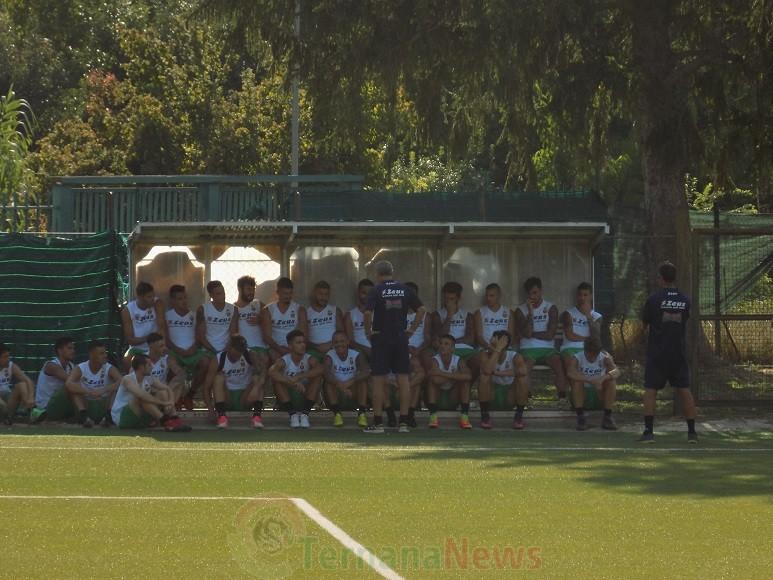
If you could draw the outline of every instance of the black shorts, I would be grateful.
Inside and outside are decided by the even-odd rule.
[[[390,373],[399,374],[410,374],[410,360],[408,343],[408,339],[404,336],[397,339],[389,339],[379,333],[372,336],[371,341],[372,346],[370,359],[371,373],[374,376],[382,376]]]
[[[644,384],[645,388],[659,390],[664,388],[668,382],[674,388],[690,388],[690,374],[689,367],[686,360],[682,358],[675,360],[666,360],[648,359],[646,363],[645,370]]]

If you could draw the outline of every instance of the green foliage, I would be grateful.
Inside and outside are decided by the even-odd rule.
[[[28,103],[22,99],[18,99],[12,88],[4,96],[0,94],[0,204],[16,205],[23,204],[27,201],[27,194],[30,178],[30,172],[27,164],[28,158],[28,153],[33,137],[34,117]],[[24,227],[24,224],[11,224],[11,228],[15,229],[19,226]],[[14,219],[23,219],[20,214]]]

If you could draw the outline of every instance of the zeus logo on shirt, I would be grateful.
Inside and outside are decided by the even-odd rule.
[[[133,320],[138,323],[143,323],[155,320],[155,313],[151,312],[147,314],[136,314],[133,316]]]
[[[294,320],[276,320],[272,321],[272,326],[276,328],[280,328],[293,326],[294,327],[296,323],[297,322],[293,319]]]
[[[226,324],[230,323],[230,317],[225,317],[207,316],[207,322],[213,324]]]
[[[506,316],[504,317],[483,317],[484,324],[490,325],[501,324],[507,324],[510,319]]]
[[[171,320],[167,321],[168,326],[173,327],[193,327],[193,319],[183,319],[181,320]]]
[[[672,310],[684,310],[686,307],[686,302],[682,301],[668,300],[664,300],[661,304],[661,309]]]

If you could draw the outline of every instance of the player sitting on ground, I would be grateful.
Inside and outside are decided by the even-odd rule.
[[[568,377],[571,381],[573,395],[577,417],[576,429],[581,432],[588,428],[584,410],[585,392],[586,386],[593,387],[599,392],[599,398],[603,401],[604,413],[602,424],[603,429],[616,431],[617,427],[612,417],[612,410],[616,397],[616,380],[620,374],[610,354],[602,350],[601,342],[598,337],[592,337],[585,340],[583,351],[575,354],[569,366]]]
[[[69,394],[64,387],[66,380],[74,368],[75,348],[74,340],[70,337],[60,337],[54,344],[55,357],[45,363],[38,376],[35,392],[36,408],[42,412],[48,420],[60,421],[68,418],[73,413],[73,405]]]
[[[554,341],[558,325],[558,311],[556,306],[543,298],[542,291],[542,283],[539,278],[531,277],[523,284],[528,299],[515,310],[515,317],[520,336],[520,354],[524,357],[529,375],[526,380],[529,382],[534,365],[542,363],[551,368],[555,376],[555,382],[558,400],[565,400],[567,391],[565,374],[560,356],[556,350]]]
[[[269,375],[273,382],[276,396],[279,403],[280,410],[286,411],[290,418],[290,426],[294,428],[310,428],[309,414],[318,397],[324,370],[324,366],[306,352],[306,342],[305,335],[299,330],[293,330],[287,336],[289,351],[276,361],[270,368]],[[303,408],[299,410],[293,408],[288,389],[294,389],[304,396]]]
[[[585,339],[592,337],[600,337],[601,314],[593,310],[593,290],[591,284],[583,282],[577,286],[576,295],[576,305],[561,314],[561,321],[564,335],[560,350],[566,372],[567,371],[575,354],[583,351]]]
[[[18,405],[22,403],[29,411],[31,421],[38,421],[43,412],[35,407],[35,401],[34,384],[18,365],[11,361],[10,352],[7,346],[0,343],[0,400],[6,408],[5,424],[11,425],[13,421]]]
[[[238,310],[238,333],[245,338],[249,350],[254,353],[261,368],[268,368],[268,347],[264,340],[260,323],[260,316],[263,309],[260,300],[255,298],[256,282],[252,276],[242,276],[237,280],[238,298],[235,304]]]
[[[132,358],[131,367],[132,371],[121,379],[113,405],[111,413],[113,422],[121,429],[138,429],[150,427],[154,421],[159,423],[166,431],[175,432],[183,432],[190,431],[191,427],[183,423],[175,413],[172,390],[151,375],[152,364],[149,358],[143,355],[137,355]]]
[[[357,305],[354,307],[345,315],[344,324],[351,347],[363,353],[370,359],[371,348],[371,344],[366,334],[364,324],[365,322],[364,318],[365,306],[368,294],[374,283],[368,279],[363,279],[358,283],[357,290]]]
[[[276,288],[276,301],[267,305],[261,314],[261,327],[264,340],[270,349],[269,353],[272,363],[290,352],[287,336],[292,331],[299,330],[305,335],[307,328],[307,318],[306,309],[293,300],[294,290],[293,282],[289,278],[284,277],[277,279]]]
[[[519,430],[524,429],[523,413],[528,400],[528,390],[526,381],[527,369],[522,356],[515,351],[509,349],[511,342],[511,335],[506,331],[500,330],[493,333],[489,349],[481,354],[481,373],[478,386],[479,397],[481,412],[481,427],[485,429],[491,429],[493,425],[489,412],[490,402],[493,396],[494,385],[508,385],[512,388],[508,401],[514,396],[516,407],[513,423],[513,428]]]
[[[65,385],[78,412],[78,420],[84,427],[89,428],[93,427],[95,421],[101,417],[102,424],[107,427],[114,423],[110,413],[110,409],[114,396],[122,377],[118,369],[107,362],[107,353],[105,344],[99,341],[91,341],[88,346],[88,360],[76,366],[70,374]]]
[[[323,280],[316,283],[312,292],[311,303],[306,309],[308,332],[308,353],[322,363],[326,355],[333,347],[333,333],[344,330],[343,315],[340,309],[329,303],[331,289],[329,283]]]
[[[251,426],[256,429],[262,429],[263,389],[266,377],[264,371],[265,367],[260,363],[256,354],[248,349],[246,339],[238,334],[230,337],[227,349],[216,357],[217,365],[217,372],[213,382],[214,386],[215,406],[218,415],[217,422],[217,428],[222,429],[228,428],[229,420],[226,411],[245,411],[252,410]]]
[[[125,372],[128,372],[131,359],[135,354],[148,354],[147,336],[151,333],[159,333],[163,324],[163,313],[162,304],[156,296],[153,286],[146,282],[139,282],[135,289],[135,300],[128,302],[121,312],[122,327],[125,341],[129,344],[129,348],[125,354],[123,363]]]
[[[175,358],[171,357],[167,354],[167,349],[165,340],[163,336],[157,333],[151,333],[148,337],[149,353],[147,355],[152,365],[151,373],[152,378],[163,384],[168,385],[174,395],[173,402],[177,402],[185,395],[186,383],[186,373],[178,363]]]
[[[203,386],[209,366],[209,359],[206,351],[200,347],[196,338],[196,314],[189,309],[186,288],[181,285],[174,285],[169,288],[170,309],[165,312],[166,337],[169,353],[186,372],[192,376],[191,386],[190,390],[183,400],[183,404],[187,409],[192,410],[193,406],[192,396]]]
[[[328,405],[334,416],[333,423],[334,427],[342,427],[344,423],[340,410],[339,395],[343,394],[346,398],[357,402],[358,424],[362,428],[367,427],[367,409],[368,379],[370,375],[370,369],[363,355],[358,351],[349,347],[349,342],[345,332],[338,330],[333,336],[333,348],[328,351],[325,358],[325,389]]]
[[[452,401],[460,404],[460,413],[459,426],[464,429],[472,429],[469,419],[469,406],[471,374],[465,362],[458,355],[454,354],[455,340],[452,335],[445,335],[440,337],[438,354],[433,357],[432,366],[429,372],[428,401],[428,406],[430,413],[429,428],[439,428],[439,422],[437,412],[437,402],[440,390],[452,390]]]

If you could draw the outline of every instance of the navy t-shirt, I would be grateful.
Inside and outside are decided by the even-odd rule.
[[[648,358],[661,361],[683,360],[686,356],[686,330],[690,312],[690,301],[687,295],[681,292],[676,288],[663,288],[650,296],[645,304],[643,315],[643,322],[649,325],[649,331],[647,351]]]
[[[410,288],[395,280],[389,280],[377,285],[369,291],[366,303],[366,310],[373,311],[373,331],[380,333],[388,340],[404,337],[407,323],[407,314],[409,310],[417,310],[423,304]]]

